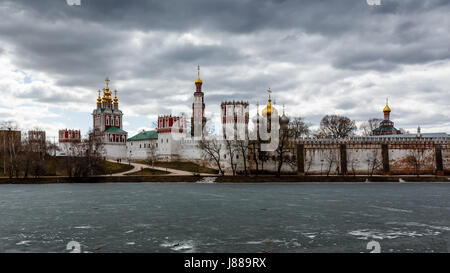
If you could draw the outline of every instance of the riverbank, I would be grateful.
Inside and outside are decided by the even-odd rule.
[[[370,177],[366,176],[278,176],[210,176],[217,183],[300,183],[311,182],[353,182],[357,183],[372,182],[450,182],[450,176],[423,176],[419,177],[413,176],[374,176]],[[72,177],[57,177],[25,178],[0,178],[0,184],[42,184],[65,183],[124,183],[169,182],[187,182],[193,183],[205,180],[205,176],[179,176],[156,175],[152,176],[106,176],[84,177],[70,178]]]

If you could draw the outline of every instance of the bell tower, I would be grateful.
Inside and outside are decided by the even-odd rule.
[[[193,111],[191,119],[191,136],[194,137],[200,138],[203,136],[206,123],[206,118],[204,112],[205,111],[204,94],[202,91],[202,81],[200,78],[200,66],[198,66],[198,77],[196,81],[195,80],[196,89],[194,93],[194,100],[192,106]]]

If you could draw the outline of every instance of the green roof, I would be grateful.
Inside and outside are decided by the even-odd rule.
[[[123,130],[113,126],[111,127],[110,127],[106,130],[105,131],[105,132],[118,133],[127,133],[127,132]]]
[[[394,127],[392,126],[381,126],[373,130],[375,132],[395,132],[399,131]]]
[[[152,130],[154,131],[143,131],[136,135],[128,139],[127,141],[138,141],[143,140],[158,139],[158,134],[156,130]]]

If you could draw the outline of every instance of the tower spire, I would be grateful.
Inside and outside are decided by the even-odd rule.
[[[109,87],[109,83],[110,81],[109,77],[106,77],[105,81],[106,83],[106,88],[108,91]]]
[[[101,90],[98,90],[98,94],[97,103],[101,103],[101,97],[100,96]]]
[[[386,98],[386,105],[384,109],[383,110],[384,114],[384,118],[385,120],[389,120],[390,118],[390,114],[391,110],[389,106],[388,105],[388,98]]]
[[[195,82],[196,88],[196,92],[201,92],[202,80],[200,78],[200,67],[198,64],[197,68],[198,72],[198,77],[196,81]]]

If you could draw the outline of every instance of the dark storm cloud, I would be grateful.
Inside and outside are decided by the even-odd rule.
[[[426,26],[427,22],[420,22],[411,16],[423,13],[434,13],[438,16],[445,16],[449,10],[446,1],[383,1],[382,7],[370,7],[362,0],[328,1],[209,1],[205,0],[187,1],[158,1],[84,0],[81,7],[70,7],[62,0],[58,1],[52,0],[36,1],[16,0],[2,5],[16,12],[23,10],[35,18],[23,18],[14,22],[14,14],[11,18],[12,22],[0,27],[0,35],[16,45],[18,54],[25,57],[19,62],[22,66],[41,68],[54,73],[63,71],[71,75],[79,74],[88,69],[97,68],[94,72],[111,74],[118,70],[114,63],[115,56],[125,56],[130,53],[119,45],[130,39],[129,32],[133,30],[148,31],[165,31],[177,33],[194,29],[202,29],[215,32],[228,32],[240,34],[261,32],[266,29],[287,30],[292,29],[309,33],[314,33],[329,37],[325,44],[334,43],[336,48],[329,53],[332,64],[338,68],[360,70],[391,70],[402,64],[415,64],[450,58],[450,51],[447,42],[429,44],[429,38],[433,35],[439,35],[433,31],[434,26]],[[147,51],[142,53],[157,55],[149,60],[153,63],[195,62],[201,59],[217,63],[237,60],[242,56],[238,48],[226,47],[191,47],[175,47],[166,52]],[[276,52],[271,52],[276,59],[286,52],[281,46]],[[341,44],[341,39],[355,41],[350,51],[348,44]],[[410,45],[405,47],[385,47],[393,42],[398,45]],[[399,20],[386,20],[393,13]],[[271,36],[264,41],[270,48]],[[139,69],[139,61],[131,70]],[[230,36],[230,44],[233,44],[233,36]],[[70,83],[70,81],[62,79],[62,83]],[[400,20],[407,15],[407,21]],[[307,52],[315,49],[305,48]]]
[[[372,71],[389,74],[401,71],[407,65],[426,64],[450,59],[450,2],[442,0],[415,0],[407,1],[381,0],[382,6],[370,6],[363,0],[319,1],[275,0],[271,1],[251,0],[232,0],[222,1],[200,0],[183,1],[105,0],[83,0],[80,7],[69,7],[64,0],[5,0],[0,3],[0,42],[0,55],[7,55],[18,69],[45,73],[53,79],[57,85],[53,94],[39,91],[32,94],[33,99],[51,103],[64,102],[68,97],[58,91],[73,88],[84,88],[91,93],[73,97],[72,101],[96,97],[95,90],[104,87],[103,78],[110,76],[113,84],[118,86],[122,103],[131,108],[142,104],[160,102],[157,111],[166,112],[175,105],[190,102],[179,97],[193,91],[197,64],[202,65],[202,75],[208,103],[218,104],[223,100],[232,99],[264,102],[267,98],[266,88],[270,87],[280,94],[273,94],[294,107],[298,100],[313,102],[316,98],[338,97],[332,100],[336,109],[356,111],[355,117],[365,117],[366,113],[356,104],[340,94],[358,88],[351,84],[335,83],[343,77],[350,77]],[[335,73],[326,70],[321,78],[314,74],[314,85],[303,82],[309,70],[320,66],[331,67]],[[367,80],[358,86],[367,89],[375,88],[377,83]],[[146,108],[142,107],[135,111],[143,114]]]

